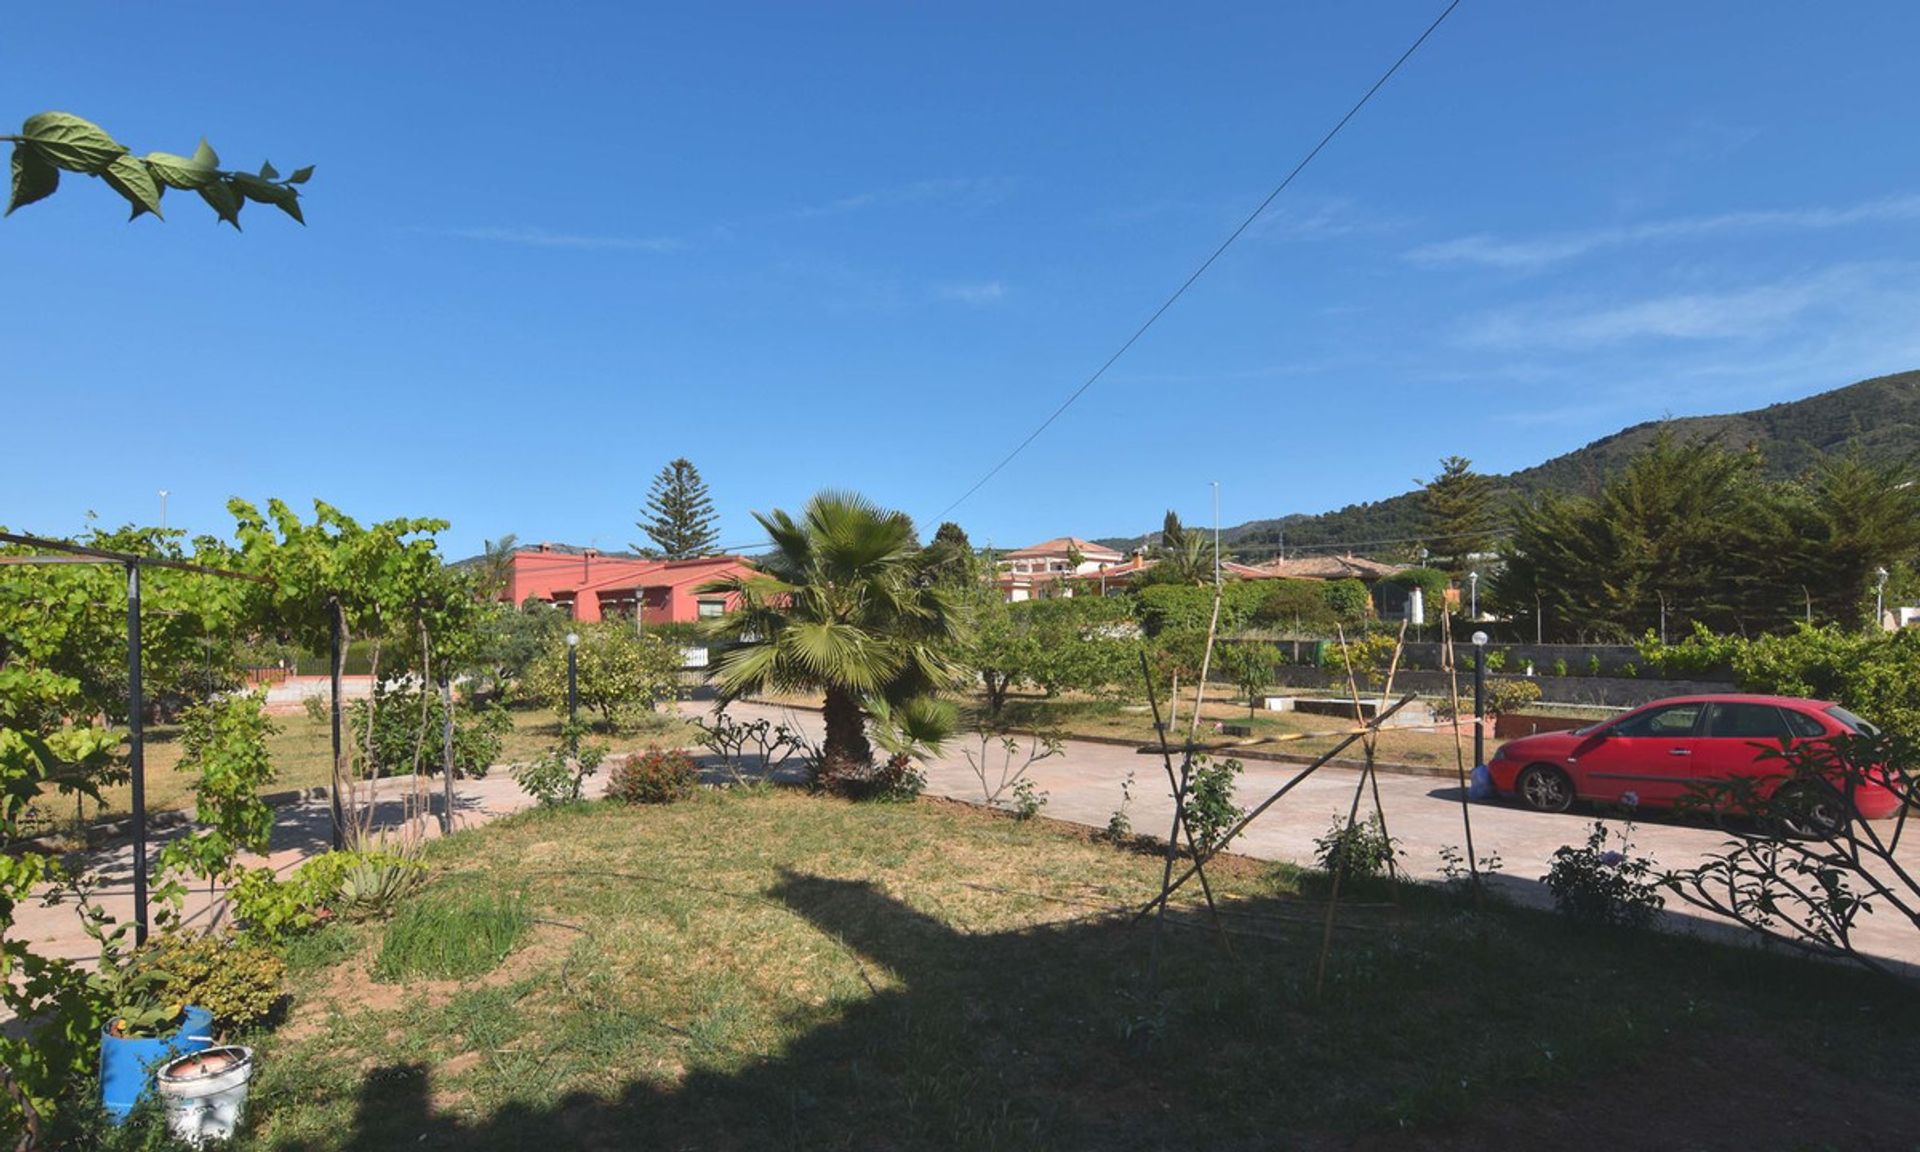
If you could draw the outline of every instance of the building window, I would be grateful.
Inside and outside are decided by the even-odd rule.
[[[725,600],[716,600],[702,599],[697,602],[697,614],[699,619],[712,619],[722,617],[725,611]]]

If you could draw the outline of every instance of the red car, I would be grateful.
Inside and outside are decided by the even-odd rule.
[[[1787,773],[1784,764],[1763,754],[1766,750],[1849,734],[1875,734],[1873,726],[1835,703],[1789,697],[1752,695],[1704,695],[1663,699],[1646,704],[1613,720],[1572,731],[1543,733],[1510,741],[1498,749],[1487,766],[1495,790],[1540,811],[1561,812],[1577,800],[1665,807],[1697,794],[1700,787],[1744,777],[1758,779],[1759,795],[1770,796]],[[1870,774],[1856,785],[1853,798],[1856,815],[1869,820],[1885,819],[1899,810],[1899,797]],[[1810,830],[1839,827],[1841,795],[1837,790],[1805,802]]]

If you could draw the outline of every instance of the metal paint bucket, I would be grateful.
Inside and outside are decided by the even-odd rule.
[[[245,1046],[230,1045],[211,1048],[169,1061],[160,1068],[155,1079],[171,1135],[197,1146],[209,1140],[230,1139],[242,1119],[253,1069],[253,1051]]]

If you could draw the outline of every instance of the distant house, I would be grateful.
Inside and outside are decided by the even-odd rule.
[[[1407,616],[1410,605],[1409,591],[1389,579],[1408,569],[1407,565],[1393,564],[1350,555],[1311,555],[1274,561],[1258,566],[1256,570],[1271,579],[1300,579],[1328,581],[1354,579],[1368,586],[1375,615],[1382,619],[1399,619]],[[1450,605],[1458,603],[1457,589],[1449,588],[1446,598]]]
[[[502,599],[517,606],[532,597],[561,607],[578,620],[635,619],[637,613],[642,624],[679,623],[720,616],[735,607],[735,596],[695,591],[704,583],[754,572],[749,561],[741,556],[716,556],[674,562],[546,544],[513,552]]]
[[[1048,595],[1070,596],[1075,592],[1070,578],[1091,575],[1121,564],[1125,557],[1117,551],[1080,538],[1062,537],[1003,554],[996,562],[995,582],[1008,602],[1015,602]]]
[[[1273,561],[1252,567],[1251,571],[1260,572],[1262,578],[1274,578],[1324,580],[1357,579],[1369,585],[1405,570],[1406,566],[1387,563],[1349,555],[1311,555]]]

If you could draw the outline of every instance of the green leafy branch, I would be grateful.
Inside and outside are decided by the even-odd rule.
[[[62,171],[100,177],[132,205],[131,220],[149,212],[162,220],[161,201],[167,188],[195,192],[225,221],[239,230],[239,214],[246,201],[271,204],[304,225],[297,187],[312,177],[313,166],[302,167],[283,179],[270,163],[263,163],[257,174],[222,170],[216,153],[203,138],[191,157],[153,151],[138,158],[96,124],[65,112],[45,112],[27,118],[18,135],[0,136],[0,140],[13,143],[11,195],[5,215],[56,192]]]

